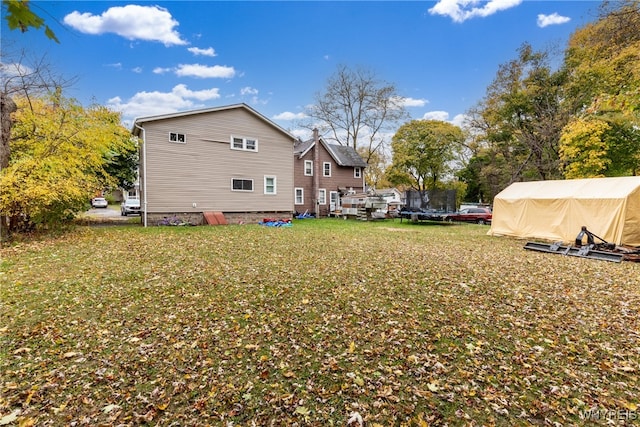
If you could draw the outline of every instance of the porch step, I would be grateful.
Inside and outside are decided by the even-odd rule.
[[[203,213],[204,217],[205,220],[208,225],[227,225],[227,222],[222,212],[212,211],[208,211]]]

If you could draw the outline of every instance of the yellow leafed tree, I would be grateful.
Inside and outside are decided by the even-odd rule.
[[[609,10],[605,9],[602,18],[578,30],[570,39],[566,54],[565,63],[569,78],[566,93],[577,109],[574,119],[563,129],[560,149],[564,175],[568,178],[637,175],[640,171],[640,1],[628,0],[615,5],[620,7]]]
[[[10,141],[11,153],[8,167],[0,171],[0,211],[9,218],[9,231],[14,231],[59,225],[74,217],[76,213],[84,209],[89,199],[98,191],[114,183],[113,178],[105,171],[106,161],[112,153],[131,149],[133,143],[128,132],[120,123],[120,115],[100,106],[84,108],[72,100],[63,98],[59,93],[46,98],[19,98],[15,100],[18,108],[14,116],[14,124]]]

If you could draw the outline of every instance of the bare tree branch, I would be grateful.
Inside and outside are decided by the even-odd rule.
[[[355,149],[364,148],[366,158],[381,150],[388,144],[388,140],[400,123],[409,118],[401,103],[395,86],[381,80],[372,72],[363,68],[351,69],[341,64],[334,75],[329,78],[324,92],[316,94],[315,104],[308,109],[307,114],[309,120],[302,125],[310,129],[317,127],[322,134],[327,134],[326,139],[344,145],[351,146]]]

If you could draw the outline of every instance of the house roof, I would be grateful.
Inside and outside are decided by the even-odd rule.
[[[135,119],[131,131],[134,136],[139,136],[140,132],[140,125],[144,123],[192,115],[209,113],[237,109],[241,108],[246,110],[254,115],[259,119],[270,125],[286,135],[294,140],[298,139],[289,132],[246,104],[242,103],[231,105],[192,110],[183,111],[159,115],[140,117]]]
[[[332,144],[328,143],[321,138],[319,138],[321,143],[339,166],[352,167],[359,167],[366,168],[368,165],[357,152],[353,147],[336,144]],[[297,142],[294,147],[294,155],[296,155],[300,158],[304,156],[315,144],[313,139]]]
[[[402,194],[398,189],[394,187],[394,188],[373,189],[373,194],[379,195],[382,196],[393,196],[397,195],[402,196]]]
[[[338,165],[342,166],[361,167],[367,167],[367,163],[362,159],[355,149],[349,146],[346,146],[334,144],[325,144],[328,150]]]
[[[300,157],[300,158],[304,156],[314,145],[314,143],[313,139],[309,139],[311,140],[303,141],[297,141],[294,145],[294,155],[296,155]]]

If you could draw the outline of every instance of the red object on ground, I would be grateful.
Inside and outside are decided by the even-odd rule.
[[[204,216],[205,220],[208,225],[227,225],[227,222],[222,212],[214,212],[210,211],[208,212],[204,212]]]

